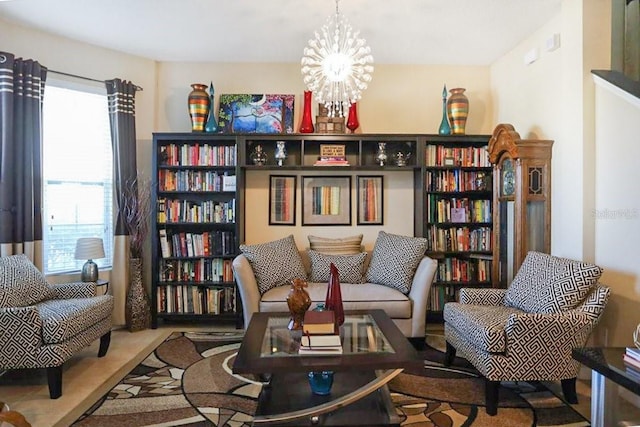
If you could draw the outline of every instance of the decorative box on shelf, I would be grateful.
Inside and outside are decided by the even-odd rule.
[[[332,134],[337,133],[345,133],[345,117],[328,117],[328,109],[322,104],[318,104],[318,114],[316,117],[316,133],[328,133]]]

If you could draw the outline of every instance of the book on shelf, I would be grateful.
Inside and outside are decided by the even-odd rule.
[[[635,347],[626,347],[625,352],[625,354],[635,358],[636,359],[640,361],[640,349],[639,349]]]
[[[161,249],[162,257],[165,258],[171,257],[171,253],[170,246],[168,240],[167,230],[165,229],[160,229],[159,232],[159,236]]]
[[[236,176],[234,175],[228,175],[226,174],[222,176],[222,191],[236,191]]]
[[[335,316],[333,310],[326,310],[318,311],[312,310],[306,312],[303,321],[303,330],[304,334],[333,334],[335,331]]]
[[[339,335],[303,335],[301,338],[301,344],[299,350],[299,354],[329,355],[343,354],[341,340]]]
[[[623,359],[624,363],[634,368],[635,369],[640,370],[640,360],[627,354],[626,353],[623,357]]]

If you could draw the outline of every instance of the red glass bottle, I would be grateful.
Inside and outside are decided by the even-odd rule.
[[[346,125],[347,128],[350,129],[351,133],[354,133],[357,128],[359,127],[359,123],[357,113],[357,103],[355,102],[350,104],[348,113],[348,117]]]
[[[344,322],[345,318],[340,286],[339,272],[336,266],[332,262],[330,265],[330,274],[328,284],[327,293],[325,301],[325,306],[327,310],[333,310],[336,322],[336,327],[341,326]]]
[[[314,133],[314,127],[312,119],[311,111],[312,91],[304,91],[304,95],[303,114],[300,128],[299,133]]]

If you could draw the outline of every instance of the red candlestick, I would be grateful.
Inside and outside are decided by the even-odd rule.
[[[336,266],[332,262],[330,265],[330,274],[325,304],[327,310],[333,310],[335,316],[336,326],[339,326],[343,324],[345,319],[339,279],[339,272]]]

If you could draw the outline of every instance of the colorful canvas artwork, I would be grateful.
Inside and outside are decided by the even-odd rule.
[[[228,133],[293,133],[294,95],[268,94],[220,94],[218,125],[223,132]]]

